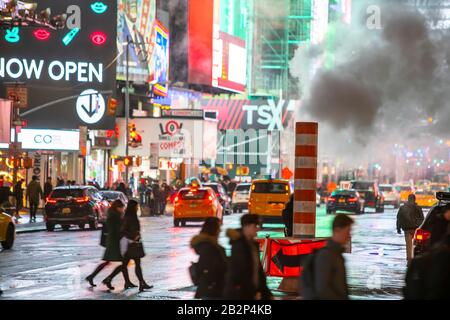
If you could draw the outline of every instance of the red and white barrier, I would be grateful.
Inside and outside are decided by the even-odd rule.
[[[306,239],[315,239],[316,210],[316,195],[317,173],[317,155],[318,133],[318,123],[310,122],[297,122],[296,127],[295,169],[295,183],[293,225],[293,236]]]

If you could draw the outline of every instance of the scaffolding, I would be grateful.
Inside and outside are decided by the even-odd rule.
[[[251,69],[249,93],[250,96],[276,96],[282,98],[298,98],[298,88],[297,81],[290,76],[289,71],[289,63],[292,58],[299,44],[310,41],[311,34],[312,10],[312,4],[313,0],[253,0],[253,27],[252,34],[254,38],[251,57]]]

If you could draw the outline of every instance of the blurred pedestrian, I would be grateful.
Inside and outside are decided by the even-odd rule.
[[[122,225],[121,234],[127,240],[125,240],[128,244],[123,256],[124,256],[122,266],[118,266],[107,279],[108,279],[109,284],[115,276],[122,271],[124,275],[125,281],[124,290],[137,286],[130,281],[127,267],[131,259],[134,260],[135,268],[135,273],[139,281],[139,291],[141,292],[147,289],[154,287],[147,284],[144,279],[141,264],[141,260],[145,255],[145,254],[141,240],[140,223],[137,215],[138,207],[138,203],[134,200],[130,200],[127,205]]]
[[[415,230],[421,225],[424,220],[424,215],[422,210],[415,202],[416,198],[414,194],[409,194],[407,203],[400,207],[397,216],[397,233],[401,235],[401,230],[403,230],[405,238],[406,246],[406,256],[408,264],[410,263],[412,258],[413,252],[413,241]]]
[[[345,263],[342,253],[345,251],[345,245],[350,241],[352,224],[354,223],[352,219],[346,215],[340,214],[335,217],[332,226],[332,237],[327,241],[326,246],[309,255],[304,264],[301,279],[301,294],[305,300],[349,300]]]
[[[198,275],[197,284],[197,289],[195,294],[195,298],[206,299],[218,299],[222,297],[225,283],[225,276],[227,268],[227,260],[224,248],[217,243],[221,228],[221,221],[215,217],[207,217],[199,234],[193,237],[191,241],[191,246],[199,256],[199,260],[195,265],[196,274]]]
[[[47,180],[44,185],[44,199],[47,199],[52,191],[53,189],[53,187],[51,177],[47,177]]]
[[[442,240],[450,230],[450,203],[441,208],[436,208],[436,210],[442,211],[437,214],[433,224],[431,226],[430,247],[436,244]]]
[[[108,209],[106,222],[104,228],[106,232],[106,240],[102,236],[101,244],[106,247],[103,258],[104,262],[97,266],[93,273],[89,275],[86,279],[92,287],[96,286],[93,281],[96,275],[108,265],[112,262],[118,262],[122,263],[123,259],[120,250],[121,229],[122,223],[122,217],[125,211],[125,206],[121,200],[115,200]],[[106,278],[102,283],[106,285],[110,290],[114,290],[114,287],[112,287],[110,279]]]
[[[285,236],[287,237],[291,237],[293,233],[293,216],[294,198],[294,194],[291,194],[289,200],[286,205],[282,212],[282,215],[285,226]]]
[[[167,199],[170,197],[171,193],[171,188],[165,183],[163,183],[161,187],[160,194],[160,215],[164,215],[167,203]]]
[[[43,197],[43,192],[40,184],[36,175],[32,176],[32,181],[28,184],[26,192],[29,203],[30,209],[30,222],[36,222],[36,215],[38,208],[40,199],[44,198]]]
[[[430,250],[421,255],[413,258],[408,268],[405,280],[404,297],[408,300],[450,300],[450,232],[444,234],[440,241],[433,246]]]
[[[23,207],[23,201],[24,191],[22,187],[23,183],[24,183],[24,179],[20,179],[16,184],[14,188],[14,193],[16,208],[15,216],[16,222],[20,219],[21,219],[20,212],[20,211]]]
[[[58,177],[57,180],[57,185],[56,185],[57,187],[64,186],[65,184],[64,179],[60,177]]]
[[[266,284],[266,277],[263,271],[260,260],[258,243],[254,240],[257,236],[257,232],[260,225],[260,221],[258,215],[252,214],[246,214],[241,217],[241,229],[228,229],[227,232],[232,247],[226,279],[224,294],[224,299],[257,300],[262,300],[272,299],[272,295]]]
[[[157,184],[156,180],[152,186],[153,200],[153,206],[151,209],[153,213],[153,215],[159,215],[160,213],[160,208],[161,198],[160,189],[158,183]]]

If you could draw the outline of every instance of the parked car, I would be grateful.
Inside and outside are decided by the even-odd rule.
[[[363,181],[355,180],[351,182],[351,188],[359,193],[360,197],[364,199],[364,208],[363,213],[367,207],[374,208],[377,213],[381,213],[384,212],[384,198],[382,192],[381,192],[377,183],[373,181]]]
[[[248,203],[250,195],[250,191],[251,183],[241,183],[236,186],[234,193],[233,191],[232,203],[233,211],[234,212],[241,212],[245,209],[248,209]]]
[[[80,229],[84,229],[86,224],[89,224],[90,229],[94,230],[98,228],[98,223],[103,223],[106,219],[106,214],[109,207],[109,202],[105,200],[96,188],[92,186],[66,186],[55,188],[46,200],[44,217],[46,224],[47,231],[53,231],[56,225],[60,224],[63,230],[68,230],[71,225],[77,225]]]
[[[231,200],[231,199],[227,194],[225,190],[221,184],[219,183],[214,183],[208,182],[210,183],[204,183],[203,182],[202,187],[207,187],[212,188],[219,200],[223,208],[224,214],[228,215],[232,213]]]
[[[326,209],[327,214],[332,214],[338,212],[336,211],[354,212],[355,214],[359,214],[364,213],[365,201],[356,190],[350,189],[351,190],[341,189],[337,189],[331,193],[327,200]]]
[[[442,215],[444,212],[446,206],[450,204],[450,192],[437,192],[436,196],[438,203],[431,208],[425,219],[419,228],[415,232],[413,244],[414,248],[414,256],[420,255],[424,253],[430,249],[434,244],[440,241],[442,234],[445,234],[446,230],[448,230],[448,221],[443,218]]]

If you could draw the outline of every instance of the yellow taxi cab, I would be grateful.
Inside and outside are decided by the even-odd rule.
[[[174,200],[174,227],[185,226],[187,221],[203,221],[209,217],[216,217],[223,221],[223,208],[213,189],[206,187],[193,187],[180,189]]]
[[[433,206],[438,203],[438,200],[436,199],[435,192],[427,190],[418,190],[415,192],[416,198],[416,202],[418,206],[427,208]]]
[[[0,209],[0,241],[3,248],[4,249],[9,249],[13,246],[15,238],[15,226],[13,218],[8,214],[4,212]]]
[[[266,179],[259,180],[253,180],[250,190],[250,195],[248,205],[249,214],[256,214],[260,216],[262,225],[264,222],[271,223],[283,223],[282,212],[290,196],[293,191],[293,187],[288,180]]]
[[[435,193],[440,191],[447,192],[449,187],[448,184],[444,183],[430,183],[429,186],[429,190]]]
[[[396,185],[396,188],[399,193],[400,199],[400,203],[405,203],[408,201],[408,197],[409,195],[414,193],[414,189],[411,185],[407,184],[403,184],[399,185]]]

